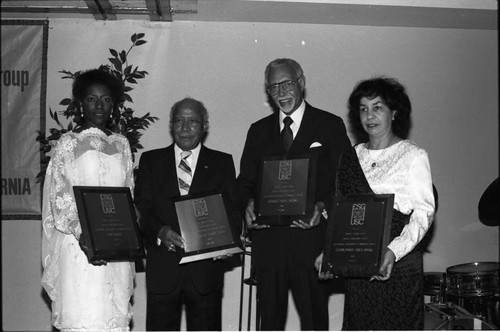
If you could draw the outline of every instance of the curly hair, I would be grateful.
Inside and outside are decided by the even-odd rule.
[[[403,139],[407,138],[411,125],[411,121],[410,114],[412,110],[411,103],[407,94],[405,87],[394,78],[377,77],[358,82],[354,89],[351,93],[348,100],[348,115],[349,121],[352,127],[362,139],[366,141],[368,137],[361,124],[359,108],[361,99],[364,97],[371,99],[378,97],[384,102],[391,111],[397,111],[392,122],[392,130],[395,135]]]
[[[81,117],[80,101],[82,101],[86,94],[89,87],[94,84],[101,84],[105,86],[109,89],[112,98],[114,102],[113,115],[117,120],[120,116],[119,109],[120,105],[124,100],[124,85],[122,81],[111,73],[102,69],[91,69],[86,71],[82,72],[75,76],[72,87],[73,100],[77,109],[78,113],[77,115]]]
[[[114,101],[118,102],[122,101],[124,92],[124,88],[123,84],[120,79],[116,77],[112,74],[104,70],[100,69],[90,69],[92,70],[85,71],[76,76],[73,83],[72,90],[73,98],[78,101],[82,100],[84,98],[88,88],[93,84],[97,83],[102,84],[108,88]]]

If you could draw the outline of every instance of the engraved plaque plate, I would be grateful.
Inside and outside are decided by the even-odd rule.
[[[180,264],[211,258],[228,254],[234,254],[243,252],[239,244],[239,238],[228,215],[226,201],[221,193],[206,194],[182,196],[174,201],[176,211],[180,228],[181,235],[185,241],[185,246]]]
[[[390,232],[394,199],[394,194],[387,194],[381,195],[368,194],[362,195],[336,196],[328,216],[328,222],[325,249],[321,268],[321,272],[329,271],[332,275],[351,277],[369,277],[378,273],[381,262],[390,238]]]
[[[132,261],[136,259],[145,257],[144,247],[139,232],[135,210],[129,187],[105,187],[83,186],[74,186],[73,188],[82,230],[86,243],[90,248],[89,260],[96,260],[102,259],[108,261]]]
[[[307,219],[311,217],[314,206],[314,197],[316,170],[316,159],[308,155],[298,155],[285,159],[281,156],[268,157],[263,159],[261,166],[255,210],[257,218],[257,223],[272,225],[289,225],[293,220],[300,219]]]

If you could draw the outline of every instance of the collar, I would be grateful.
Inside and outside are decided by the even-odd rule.
[[[291,128],[293,132],[295,137],[297,132],[300,127],[303,117],[305,110],[306,104],[304,99],[303,98],[302,102],[296,110],[290,115],[288,115],[292,118],[293,122],[291,126]],[[283,119],[287,116],[285,113],[280,110],[279,112],[280,132],[284,127]]]
[[[187,159],[189,160],[189,164],[193,171],[194,172],[201,149],[201,143],[199,143],[194,149],[190,150],[192,153]],[[177,146],[178,145],[174,143],[174,153],[175,157],[176,165],[178,165],[181,159],[181,153],[183,150]]]

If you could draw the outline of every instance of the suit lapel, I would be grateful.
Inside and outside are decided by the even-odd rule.
[[[317,123],[314,119],[314,115],[310,105],[309,106],[306,102],[306,106],[302,120],[301,125],[297,134],[290,148],[289,153],[297,153],[307,151],[313,141],[314,137],[316,133]]]
[[[204,187],[204,184],[208,183],[208,178],[212,165],[210,165],[211,161],[209,154],[210,154],[207,148],[202,145],[200,151],[193,179],[191,185],[190,190],[190,194],[202,191]]]
[[[165,190],[170,197],[176,196],[180,195],[178,184],[175,159],[174,151],[174,147],[175,146],[171,145],[165,149],[165,153],[159,161],[158,165],[160,177],[159,181],[164,185]]]
[[[273,119],[270,123],[271,127],[262,134],[269,135],[269,139],[266,141],[270,142],[268,154],[276,155],[284,153],[283,145],[281,137],[280,124],[279,115],[279,111],[276,111],[273,115],[272,119]],[[292,145],[293,147],[293,142]]]

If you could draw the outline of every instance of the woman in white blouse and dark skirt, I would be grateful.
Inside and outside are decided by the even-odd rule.
[[[424,326],[423,266],[421,241],[428,230],[434,218],[435,206],[430,166],[428,156],[425,150],[407,138],[410,126],[411,103],[403,86],[397,80],[390,78],[378,77],[359,82],[348,99],[349,117],[353,129],[357,129],[365,139],[353,148],[357,155],[344,155],[338,173],[338,189],[342,195],[365,193],[386,194],[395,193],[394,208],[391,229],[391,240],[385,252],[379,274],[369,278],[346,278],[343,330],[422,330]]]

